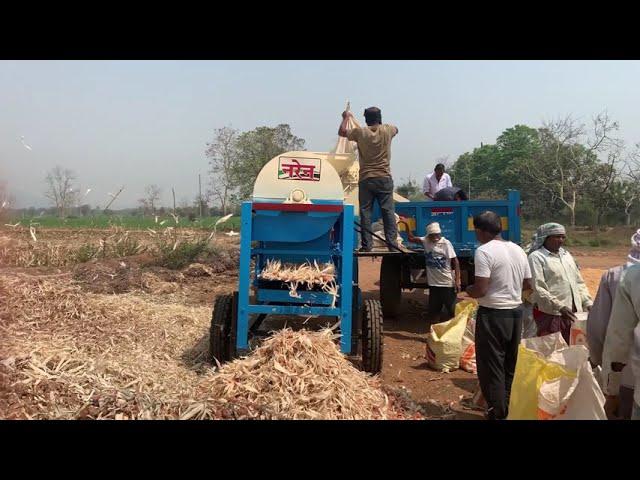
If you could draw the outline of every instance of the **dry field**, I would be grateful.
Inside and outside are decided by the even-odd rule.
[[[249,358],[219,367],[208,358],[208,336],[213,300],[219,294],[232,292],[237,284],[238,238],[219,235],[215,238],[197,231],[127,232],[118,229],[85,231],[42,229],[34,233],[25,228],[1,230],[0,239],[0,419],[114,419],[351,418],[382,419],[421,418],[418,407],[403,395],[382,388],[379,379],[364,374],[343,358],[329,332],[299,335],[288,329],[265,343]]]
[[[210,236],[202,231],[178,230],[151,231],[44,229],[32,233],[26,228],[0,229],[0,418],[18,419],[71,418],[147,419],[214,418],[478,418],[478,413],[462,405],[477,389],[477,378],[463,371],[444,374],[428,370],[424,356],[426,328],[421,319],[426,294],[405,294],[401,318],[385,320],[385,359],[382,374],[376,379],[363,374],[342,358],[326,332],[313,337],[293,335],[288,329],[266,344],[248,359],[223,366],[222,371],[207,357],[209,325],[213,301],[217,294],[230,293],[237,286],[238,237]],[[574,247],[573,252],[583,268],[584,277],[594,295],[602,270],[624,261],[624,248],[596,251]],[[365,296],[377,297],[378,262],[361,258],[361,280]]]

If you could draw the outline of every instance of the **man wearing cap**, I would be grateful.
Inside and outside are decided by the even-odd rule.
[[[528,257],[531,269],[533,282],[533,293],[530,300],[534,305],[533,313],[537,326],[538,337],[557,332],[561,332],[566,342],[570,344],[570,335],[571,323],[577,319],[575,313],[588,311],[593,303],[587,288],[576,263],[571,254],[563,248],[566,238],[566,232],[565,227],[557,223],[546,223],[537,229],[530,247]]]
[[[448,187],[453,187],[450,176],[446,173],[444,164],[440,163],[436,165],[434,172],[433,172],[425,177],[423,184],[423,192],[426,197],[433,200],[435,195],[441,190]]]
[[[429,289],[429,296],[427,314],[436,322],[448,320],[454,316],[457,294],[460,290],[460,266],[454,248],[449,240],[443,237],[439,223],[433,222],[426,227],[426,237],[416,237],[409,233],[407,238],[410,242],[423,244],[425,255],[427,278]],[[446,319],[439,318],[444,306],[446,314]]]
[[[589,357],[592,366],[602,366],[602,357],[605,340],[617,288],[629,267],[640,264],[640,229],[631,237],[631,247],[626,264],[614,267],[603,273],[595,299],[587,320],[587,340],[589,347]],[[632,414],[634,391],[634,376],[629,362],[621,371],[619,390],[609,397],[605,409],[610,418],[630,419]]]
[[[371,213],[374,200],[379,203],[381,211],[386,241],[390,244],[397,247],[397,227],[394,210],[393,195],[394,187],[390,169],[391,149],[391,141],[398,133],[398,127],[388,124],[382,124],[381,111],[378,107],[369,107],[364,112],[365,119],[367,126],[347,129],[348,119],[353,114],[349,111],[342,112],[343,120],[339,128],[338,135],[352,141],[357,142],[360,166],[359,177],[359,190],[360,220],[362,227],[362,244],[361,251],[371,251],[373,246],[371,231]],[[389,247],[390,252],[395,250]]]

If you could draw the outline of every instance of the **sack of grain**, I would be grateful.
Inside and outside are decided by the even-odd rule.
[[[430,332],[427,338],[427,351],[426,355],[429,366],[440,371],[447,372],[459,368],[462,351],[462,340],[468,320],[476,307],[472,302],[468,302],[460,311],[456,308],[457,313],[455,317],[448,321],[432,325]]]

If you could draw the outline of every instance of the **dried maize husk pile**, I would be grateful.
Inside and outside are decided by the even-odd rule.
[[[198,418],[211,418],[207,408],[218,405],[220,401],[234,405],[242,418],[271,419],[398,419],[409,418],[381,388],[379,380],[355,368],[339,350],[333,333],[327,329],[320,332],[296,331],[286,329],[278,332],[268,339],[248,357],[223,365],[217,373],[202,383],[200,389],[209,395],[208,401],[194,406],[189,415]]]
[[[113,295],[87,293],[74,284],[70,273],[36,277],[24,274],[4,273],[0,276],[0,418],[69,419],[77,418],[100,419],[152,419],[177,418],[188,409],[194,397],[194,388],[210,366],[206,360],[206,335],[211,313],[210,307],[191,307],[169,302],[159,304],[132,293]]]
[[[405,418],[392,393],[386,396],[380,391],[378,381],[355,369],[340,353],[329,332],[318,334],[286,331],[265,342],[260,349],[247,358],[225,365],[220,372],[207,361],[208,328],[211,315],[210,307],[189,307],[166,299],[156,304],[145,294],[130,293],[115,295],[87,293],[74,283],[71,273],[34,276],[18,272],[4,272],[0,276],[0,419],[148,419],[210,418],[214,419],[257,418]]]
[[[338,289],[335,276],[335,266],[331,263],[326,263],[320,266],[315,260],[312,265],[309,261],[302,264],[291,264],[269,259],[266,263],[263,269],[260,273],[259,278],[271,281],[281,281],[288,284],[289,288],[289,293],[291,297],[299,297],[297,290],[301,285],[311,288],[315,286],[320,286],[323,291],[333,296],[332,308],[335,304],[338,296]]]
[[[335,281],[335,266],[331,263],[326,263],[320,266],[316,261],[312,264],[308,262],[301,264],[284,264],[278,260],[267,260],[265,267],[260,273],[260,278],[265,280],[280,281],[288,283],[295,282],[309,286],[316,285],[325,285]]]

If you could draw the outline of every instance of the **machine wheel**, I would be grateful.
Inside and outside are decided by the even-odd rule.
[[[352,302],[352,322],[351,345],[351,355],[356,356],[360,355],[360,344],[362,319],[360,314],[361,312],[360,304],[361,292],[359,287],[353,287]]]
[[[382,309],[379,301],[368,299],[363,302],[361,314],[362,324],[362,369],[367,372],[375,374],[379,373],[382,369],[383,351],[383,320]]]
[[[395,317],[399,312],[401,300],[401,259],[395,256],[383,256],[381,265],[380,276],[380,299],[382,306],[382,310],[385,316]]]
[[[215,362],[214,358],[223,363],[233,359],[236,355],[235,342],[235,332],[237,305],[237,292],[233,294],[221,295],[216,298],[213,311],[210,329],[210,354],[211,360]]]

